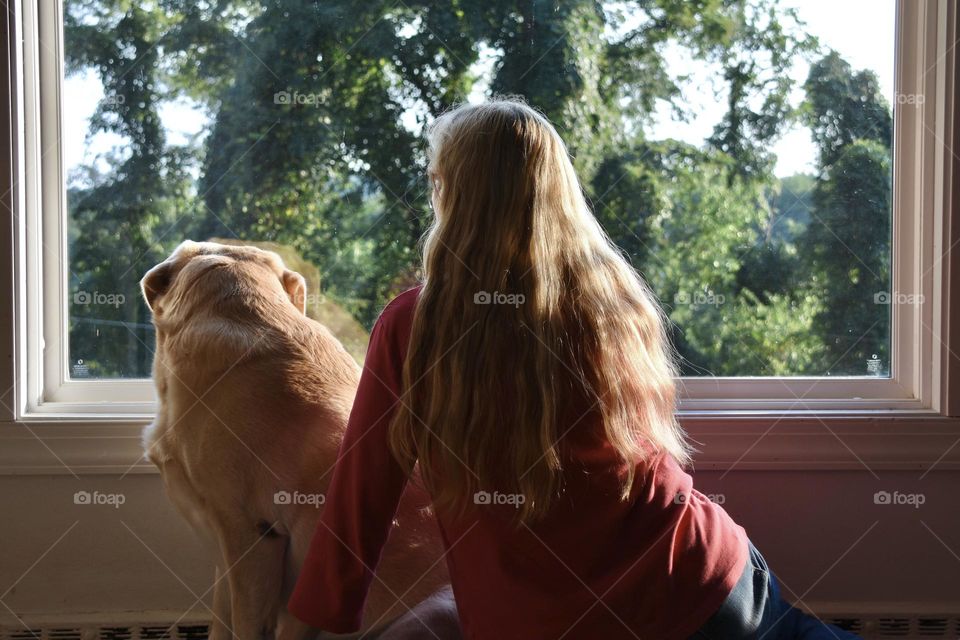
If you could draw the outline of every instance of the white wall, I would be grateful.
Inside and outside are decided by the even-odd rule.
[[[920,482],[920,471],[879,471],[879,482],[865,471],[736,471],[725,476],[715,471],[696,473],[696,485],[706,493],[723,494],[726,509],[743,525],[788,588],[811,606],[831,611],[960,613],[960,502],[956,494],[960,471],[933,472]],[[0,593],[17,583],[1,600],[29,621],[172,621],[189,610],[196,598],[213,584],[213,568],[189,529],[182,523],[163,494],[158,475],[140,473],[119,480],[117,476],[0,476]],[[121,507],[74,505],[73,496],[77,490],[123,493],[127,501]],[[924,493],[926,503],[919,507],[874,504],[873,495],[879,490]],[[204,619],[206,611],[198,605],[184,620]],[[16,624],[8,611],[0,607],[0,625]]]

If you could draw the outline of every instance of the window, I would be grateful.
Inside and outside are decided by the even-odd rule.
[[[664,2],[649,10],[628,2],[519,3],[507,10],[479,2],[456,11],[442,4],[264,3],[248,0],[217,3],[26,0],[22,6],[24,131],[23,172],[26,326],[43,330],[23,335],[24,412],[150,414],[153,331],[138,289],[139,278],[184,238],[253,242],[275,249],[312,284],[311,314],[335,329],[352,353],[362,358],[367,330],[383,302],[415,280],[416,246],[427,217],[421,132],[434,115],[458,101],[495,93],[522,94],[552,118],[569,144],[598,219],[654,287],[675,325],[674,340],[683,359],[684,411],[929,409],[935,406],[936,256],[932,248],[943,213],[923,191],[937,179],[945,42],[938,30],[947,2],[859,1],[844,4],[858,20],[826,19],[820,3],[741,0],[689,19],[685,3]]]

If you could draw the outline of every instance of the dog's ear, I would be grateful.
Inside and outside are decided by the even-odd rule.
[[[281,279],[284,288],[291,301],[298,310],[305,315],[306,313],[306,301],[307,291],[305,278],[300,274],[292,270],[286,269],[283,274]]]
[[[143,295],[148,307],[153,311],[155,302],[158,297],[167,291],[170,286],[173,275],[173,264],[169,261],[164,261],[148,271],[140,282]]]

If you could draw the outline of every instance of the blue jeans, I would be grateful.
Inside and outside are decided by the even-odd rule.
[[[776,580],[759,551],[750,542],[747,566],[733,589],[720,608],[689,640],[857,640],[858,636],[822,622],[791,606],[783,600]]]

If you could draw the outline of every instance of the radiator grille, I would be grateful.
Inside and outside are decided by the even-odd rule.
[[[936,616],[929,615],[917,616],[837,616],[823,619],[828,622],[862,637],[866,640],[881,640],[889,638],[900,638],[915,639],[934,638],[960,640],[960,617],[952,615]]]
[[[178,624],[150,623],[133,626],[106,626],[86,625],[26,628],[0,628],[0,640],[208,640],[209,625],[199,624]],[[921,639],[934,638],[960,640],[960,616],[951,615],[937,616],[858,616],[852,615],[824,617],[825,621],[858,635],[867,640],[882,640],[890,638]]]
[[[174,625],[159,623],[152,623],[135,626],[97,626],[55,627],[27,629],[22,627],[18,628],[0,628],[0,640],[207,640],[209,629],[207,625]]]

